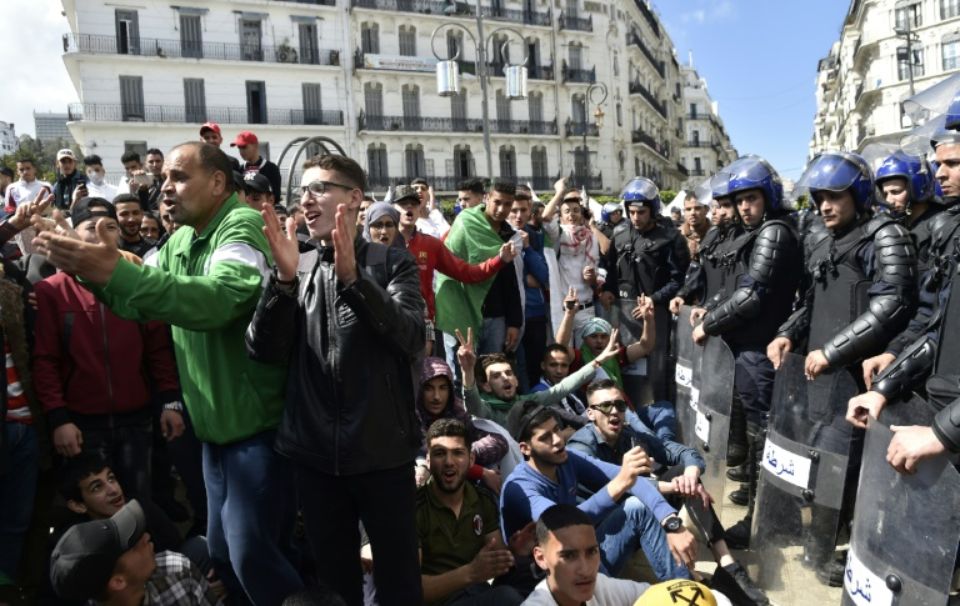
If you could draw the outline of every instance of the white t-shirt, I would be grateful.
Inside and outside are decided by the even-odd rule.
[[[628,580],[611,578],[602,573],[598,573],[593,597],[587,602],[587,606],[633,606],[634,602],[651,586],[646,583],[640,583]],[[522,606],[558,606],[547,585],[547,580],[542,580],[524,602]]]
[[[551,284],[551,290],[557,290],[561,298],[566,296],[570,285],[575,288],[580,303],[592,303],[594,295],[593,288],[583,280],[583,268],[588,265],[596,268],[599,260],[599,245],[590,228],[586,226],[563,225],[559,224],[559,218],[555,217],[552,221],[543,223],[544,230],[553,242],[553,250],[546,254],[556,255],[559,250],[558,264],[559,268],[559,284]]]
[[[11,183],[6,192],[6,204],[15,208],[24,202],[29,202],[34,200],[40,192],[41,188],[45,187],[52,192],[52,187],[49,183],[36,179],[28,183],[21,180]]]
[[[110,202],[112,202],[119,192],[117,187],[105,182],[100,185],[96,185],[92,181],[88,181],[86,185],[89,196],[102,198]]]
[[[438,209],[431,210],[426,218],[422,217],[418,218],[416,222],[417,229],[421,232],[434,237],[440,239],[449,231],[450,226],[443,215],[442,211]]]

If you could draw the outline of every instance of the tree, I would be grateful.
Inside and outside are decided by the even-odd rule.
[[[24,134],[19,137],[19,148],[17,152],[3,156],[0,162],[15,171],[18,159],[27,158],[33,160],[37,168],[37,178],[43,180],[51,182],[56,179],[56,154],[61,149],[68,148],[73,151],[79,162],[83,155],[78,145],[64,139],[59,139],[42,142]]]

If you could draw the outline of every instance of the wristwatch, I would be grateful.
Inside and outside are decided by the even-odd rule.
[[[683,523],[680,517],[676,515],[670,515],[662,524],[662,526],[667,533],[675,533],[681,531],[683,528]]]

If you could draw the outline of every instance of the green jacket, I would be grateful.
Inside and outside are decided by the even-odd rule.
[[[277,427],[282,413],[287,369],[281,365],[267,365],[250,360],[245,349],[244,335],[261,294],[261,287],[273,263],[267,241],[262,232],[263,221],[257,213],[231,196],[199,236],[189,226],[178,229],[162,249],[141,268],[121,258],[107,286],[92,289],[117,315],[138,321],[159,320],[170,324],[185,403],[198,438],[206,443],[229,444]]]

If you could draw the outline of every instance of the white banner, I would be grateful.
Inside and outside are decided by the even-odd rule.
[[[364,53],[363,58],[363,68],[376,69],[386,69],[404,71],[412,71],[431,72],[435,71],[437,62],[436,58],[430,57],[408,56],[396,56]]]

